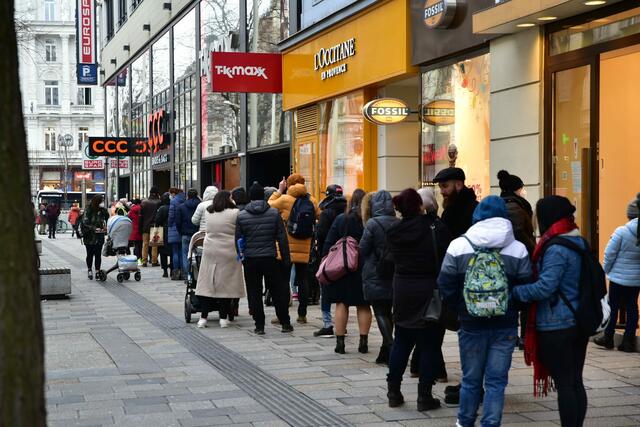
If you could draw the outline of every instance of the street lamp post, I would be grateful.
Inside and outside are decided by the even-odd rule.
[[[58,139],[58,143],[63,149],[63,156],[64,176],[63,180],[64,192],[64,208],[67,208],[67,180],[69,159],[68,154],[68,150],[73,144],[73,137],[69,134],[63,135],[65,136],[60,135]]]

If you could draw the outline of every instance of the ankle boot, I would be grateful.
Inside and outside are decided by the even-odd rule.
[[[360,335],[359,345],[358,350],[360,353],[364,354],[368,353],[368,335]]]
[[[343,334],[342,336],[336,335],[336,343],[335,352],[341,354],[345,354],[345,337]]]
[[[613,335],[614,334],[605,332],[601,337],[598,337],[594,339],[594,343],[599,346],[603,347],[607,349],[613,349],[614,347],[614,340]]]
[[[165,267],[165,269],[163,269],[163,273],[162,277],[165,278],[169,277],[168,275],[168,271]]]
[[[618,350],[624,352],[631,353],[636,351],[636,338],[637,337],[633,336],[624,335],[621,344],[618,346]]]
[[[379,352],[378,356],[376,359],[375,363],[381,365],[388,365],[389,363],[390,350],[388,345],[382,345]]]
[[[423,411],[427,411],[441,407],[440,406],[440,401],[432,396],[432,389],[433,385],[430,383],[419,383],[418,387],[417,410],[421,412]]]
[[[388,381],[387,383],[388,389],[387,395],[388,401],[388,405],[392,408],[400,406],[404,404],[404,398],[401,392],[401,383],[392,383]]]

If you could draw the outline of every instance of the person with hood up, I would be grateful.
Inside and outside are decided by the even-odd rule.
[[[396,216],[391,194],[387,191],[381,190],[374,193],[368,193],[362,201],[362,218],[365,226],[360,245],[360,254],[364,259],[362,274],[363,290],[365,299],[372,305],[376,321],[383,340],[376,362],[379,364],[388,365],[391,346],[393,339],[392,304],[393,298],[392,277],[386,278],[380,276],[377,269],[380,259],[384,256],[386,248],[386,234],[388,229],[400,221]]]
[[[55,203],[50,203],[46,209],[46,214],[48,225],[48,238],[56,239],[56,234],[57,222],[60,215],[60,207]]]
[[[316,228],[315,241],[312,250],[318,252],[313,255],[316,259],[313,272],[314,276],[320,264],[321,260],[321,255],[324,245],[326,239],[330,229],[337,216],[346,211],[347,205],[347,201],[343,194],[343,188],[339,185],[333,184],[326,187],[325,196],[319,205],[321,211]],[[314,333],[314,337],[324,337],[329,338],[334,336],[334,331],[331,313],[331,304],[327,297],[327,290],[321,285],[321,309],[323,321],[323,327]]]
[[[635,351],[636,330],[638,326],[638,298],[640,291],[640,247],[637,242],[638,220],[638,204],[639,194],[637,199],[632,200],[628,206],[626,214],[629,221],[624,225],[617,228],[605,248],[603,268],[610,282],[608,288],[611,311],[611,319],[603,335],[594,340],[595,344],[613,350],[616,321],[620,307],[624,307],[626,312],[626,324],[622,342],[618,347],[618,351],[631,352]]]
[[[133,245],[134,250],[134,254],[137,258],[139,264],[143,264],[142,255],[142,237],[141,228],[142,224],[141,211],[141,201],[138,199],[133,199],[131,209],[129,210],[128,215],[132,222],[132,230],[129,239],[131,245]]]
[[[462,372],[462,380],[457,424],[463,427],[474,427],[479,406],[483,402],[482,426],[501,426],[504,403],[504,394],[508,381],[508,375],[517,338],[518,308],[510,297],[510,292],[515,292],[522,283],[526,283],[531,277],[531,265],[526,247],[515,239],[504,200],[497,196],[488,196],[478,205],[473,214],[473,224],[464,236],[457,238],[449,245],[437,283],[444,302],[457,310],[461,325],[458,333]]]
[[[150,232],[151,228],[154,224],[155,215],[160,205],[160,198],[157,187],[153,186],[150,190],[148,199],[142,201],[141,206],[142,228],[142,258],[143,262],[141,266],[146,267],[149,259],[150,237],[151,239]],[[152,266],[158,266],[158,247],[154,245],[151,249],[151,260]],[[167,245],[166,239],[167,235],[165,234],[165,240],[164,244]]]
[[[307,271],[310,256],[311,238],[302,239],[296,238],[287,233],[291,257],[291,261],[294,265],[296,278],[296,283],[299,293],[298,317],[297,322],[302,324],[307,323],[308,289]],[[279,183],[278,191],[273,193],[268,202],[270,206],[276,208],[279,212],[283,221],[287,223],[293,207],[298,198],[309,197],[314,206],[316,218],[320,213],[314,198],[308,194],[304,178],[301,174],[294,173]],[[288,271],[284,277],[285,281],[289,276]]]
[[[231,192],[232,198],[237,207],[241,212],[245,207],[250,201],[249,197],[245,188],[241,186],[234,188]]]
[[[170,203],[168,220],[169,232],[167,238],[167,243],[171,245],[172,255],[172,263],[174,267],[172,274],[171,280],[182,280],[184,272],[182,270],[182,239],[177,229],[176,216],[177,208],[185,202],[185,194],[181,189],[175,188],[171,188],[169,191],[172,196]]]
[[[203,194],[202,201],[198,205],[191,219],[193,224],[199,227],[199,231],[206,231],[206,208],[211,205],[214,197],[218,192],[218,188],[215,186],[207,186]]]
[[[284,333],[293,331],[288,310],[289,294],[285,281],[280,276],[281,271],[277,257],[279,247],[282,261],[285,265],[290,265],[289,247],[283,223],[277,210],[271,207],[264,199],[264,188],[256,181],[250,188],[249,193],[250,201],[238,215],[235,233],[236,242],[244,238],[245,246],[241,254],[239,249],[237,254],[243,258],[244,274],[249,305],[255,324],[255,334],[264,335],[265,318],[262,298],[263,282],[270,293],[275,307],[277,317]]]
[[[154,220],[155,225],[159,227],[163,227],[163,236],[168,236],[168,219],[170,203],[170,194],[166,191],[162,196],[160,202],[160,206],[157,211]],[[171,249],[171,245],[167,244],[164,244],[158,247],[158,253],[160,258],[160,262],[163,273],[162,277],[169,277],[168,270],[169,269],[173,270]]]
[[[449,167],[438,172],[433,181],[438,184],[439,188],[444,200],[444,210],[442,214],[442,221],[446,224],[450,231],[453,238],[459,237],[465,233],[472,224],[472,217],[475,209],[478,204],[476,195],[473,190],[465,185],[465,174],[462,169],[454,167]]]
[[[198,227],[192,223],[192,218],[198,206],[201,202],[198,196],[198,191],[195,189],[189,189],[187,195],[187,200],[181,205],[176,208],[176,217],[175,221],[177,230],[181,237],[181,250],[182,270],[186,281],[186,274],[189,266],[188,253],[192,236],[198,231]]]
[[[508,214],[513,226],[514,236],[517,240],[524,244],[530,254],[532,254],[535,248],[536,242],[533,226],[533,211],[531,205],[524,197],[526,194],[523,181],[517,176],[509,174],[506,170],[500,170],[497,175],[501,192],[500,196],[506,203]]]

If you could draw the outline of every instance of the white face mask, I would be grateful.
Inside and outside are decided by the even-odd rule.
[[[104,202],[100,203],[99,206],[100,208],[104,208],[105,206]]]

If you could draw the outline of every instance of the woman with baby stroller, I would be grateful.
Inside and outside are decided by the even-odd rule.
[[[107,275],[113,271],[117,270],[117,281],[121,284],[124,280],[128,280],[133,272],[136,281],[141,281],[141,275],[138,266],[138,259],[136,255],[129,255],[129,239],[133,229],[133,222],[127,215],[127,211],[121,203],[118,203],[115,208],[114,213],[107,222],[107,241],[103,249],[103,255],[106,257],[116,256],[117,260],[115,264],[106,271],[100,270],[96,271],[96,280],[101,281],[106,281]]]
[[[106,224],[109,218],[109,214],[107,210],[104,206],[102,195],[95,195],[92,199],[83,216],[81,224],[83,242],[86,249],[86,263],[88,270],[88,279],[93,281],[93,273],[92,268],[95,260],[95,270],[100,272],[101,262],[101,253],[104,242],[106,229]]]

